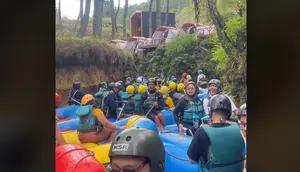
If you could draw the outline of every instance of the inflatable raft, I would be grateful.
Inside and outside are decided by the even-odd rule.
[[[56,114],[58,115],[61,120],[60,119],[57,123],[58,128],[62,131],[66,131],[77,130],[79,122],[79,120],[76,115],[76,113],[77,109],[81,106],[65,106],[67,107],[63,107],[56,109]],[[178,128],[174,119],[172,111],[165,109],[167,110],[163,110],[162,113],[165,119],[167,126],[164,128],[166,129],[174,132],[178,132]],[[118,121],[116,122],[116,119],[117,118],[107,117],[107,119],[111,122],[118,124],[116,125],[122,124],[121,126],[127,125],[126,124],[126,123],[128,119],[126,118],[122,118]],[[122,121],[124,122],[119,122]]]
[[[184,135],[180,133],[175,133],[171,131],[167,130],[162,130],[159,134],[164,144],[166,153],[166,157],[165,172],[180,172],[185,171],[194,172],[198,172],[198,164],[190,164],[188,161],[187,150],[190,144],[192,138]],[[79,144],[84,147],[91,151],[95,153],[95,158],[102,164],[108,164],[110,161],[108,154],[110,147],[110,143],[106,143],[100,144],[89,143],[81,144],[78,139],[76,131],[66,131],[68,132],[63,132],[63,136],[68,144]],[[127,128],[134,127],[146,128],[147,129],[158,132],[157,128],[154,122],[142,116],[136,116],[135,116],[124,119],[117,122],[117,125],[124,126],[126,124]]]

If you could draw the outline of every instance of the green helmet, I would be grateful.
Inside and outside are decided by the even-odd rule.
[[[125,130],[118,135],[113,141],[110,148],[109,153],[109,157],[111,158],[115,156],[125,155],[126,156],[136,156],[148,158],[151,161],[149,162],[150,168],[150,172],[163,172],[164,170],[165,158],[165,151],[164,146],[158,134],[157,133],[150,130],[145,129],[141,128],[131,128]],[[151,149],[154,148],[156,149]]]

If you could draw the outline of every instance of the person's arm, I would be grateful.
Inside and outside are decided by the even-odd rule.
[[[188,149],[187,154],[189,158],[190,163],[194,164],[194,163],[198,162],[201,157],[205,157],[206,157],[208,149],[210,143],[209,139],[207,135],[203,129],[204,128],[199,128],[195,133],[190,145]],[[207,158],[203,158],[205,159]]]
[[[180,100],[177,104],[173,112],[173,115],[175,120],[177,124],[178,125],[182,122],[184,110],[186,105],[186,103],[185,99],[180,99]]]
[[[108,121],[107,118],[106,118],[101,110],[97,108],[98,109],[93,109],[93,113],[98,120],[102,125],[104,127],[114,130],[123,130],[124,128],[125,127],[121,127],[114,124]]]

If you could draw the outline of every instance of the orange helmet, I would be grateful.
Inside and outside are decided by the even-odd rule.
[[[87,94],[83,96],[81,100],[81,104],[84,105],[85,105],[92,100],[96,100],[95,99],[91,94]]]
[[[55,98],[55,102],[56,104],[60,102],[61,101],[60,96],[60,95],[56,93],[55,95],[56,97]]]

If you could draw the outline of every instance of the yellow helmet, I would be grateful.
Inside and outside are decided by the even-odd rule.
[[[92,100],[96,100],[95,99],[91,94],[87,94],[83,96],[81,100],[81,104],[84,105],[85,105]]]
[[[175,91],[176,89],[176,83],[174,82],[170,82],[169,84],[169,88],[171,91]]]
[[[185,77],[189,80],[192,79],[191,75],[187,75],[187,77]]]
[[[185,84],[181,83],[177,85],[177,91],[179,92],[183,92],[184,90],[184,85]]]
[[[139,85],[138,89],[138,93],[141,94],[145,93],[147,89],[146,86],[141,84],[142,85]]]
[[[168,94],[169,90],[170,89],[166,86],[162,86],[160,90],[160,91],[163,95]]]
[[[129,94],[134,94],[135,89],[133,85],[130,85],[126,87],[126,92]]]

